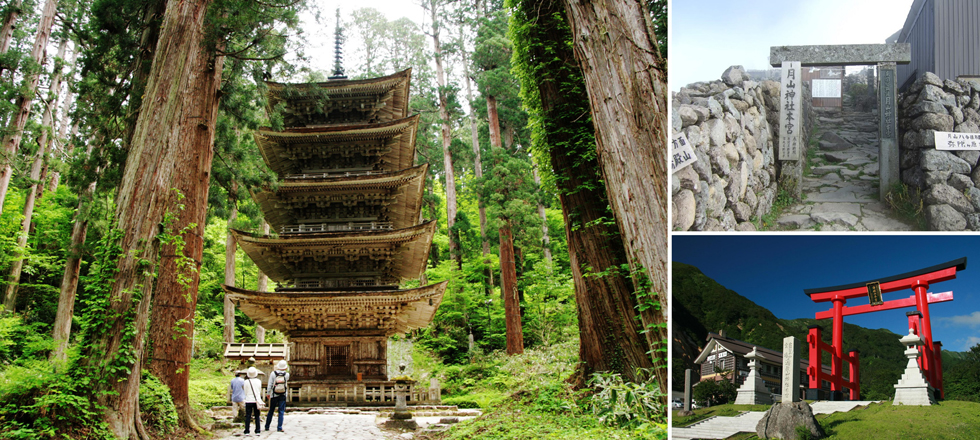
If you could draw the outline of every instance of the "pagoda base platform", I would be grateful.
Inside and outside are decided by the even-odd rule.
[[[331,407],[362,406],[395,406],[395,381],[371,380],[362,381],[290,381],[288,400],[290,406]],[[440,402],[440,396],[436,395],[439,391],[420,387],[415,382],[409,385],[408,404],[430,404]]]

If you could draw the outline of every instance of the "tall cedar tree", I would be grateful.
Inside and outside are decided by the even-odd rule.
[[[208,11],[205,45],[216,70],[215,81],[219,80],[224,69],[226,78],[202,111],[208,115],[209,140],[199,145],[218,157],[213,165],[209,155],[206,163],[201,163],[202,180],[185,182],[187,186],[176,186],[187,195],[184,212],[175,225],[178,229],[190,228],[185,236],[184,256],[165,254],[161,264],[153,306],[154,313],[150,329],[152,356],[149,360],[151,371],[169,388],[183,426],[196,428],[188,396],[189,364],[192,348],[193,320],[197,302],[200,277],[198,271],[202,263],[205,220],[209,197],[209,181],[216,180],[224,188],[229,200],[229,227],[236,219],[240,187],[257,185],[262,179],[254,165],[260,162],[253,139],[242,127],[256,128],[262,109],[257,103],[260,94],[256,85],[285,55],[286,37],[277,30],[284,24],[291,29],[297,25],[296,10],[302,6],[302,2],[276,3],[252,2],[242,3],[235,0],[214,0]],[[234,285],[235,243],[231,242],[227,247],[226,283]],[[231,331],[230,343],[234,333],[234,306],[226,298],[226,329]],[[213,147],[215,138],[220,139],[222,145]],[[220,94],[221,117],[217,114]],[[183,262],[191,264],[192,268],[182,267]]]
[[[595,152],[594,130],[581,71],[571,51],[571,32],[564,18],[562,6],[557,0],[515,0],[511,26],[511,36],[514,43],[514,65],[523,86],[522,96],[539,128],[532,135],[532,142],[539,158],[550,162],[559,191],[579,314],[580,360],[577,382],[580,386],[595,371],[615,371],[632,380],[639,380],[636,368],[649,368],[653,366],[636,314],[637,301],[630,278],[622,268],[627,265],[624,245],[612,219]]]
[[[426,5],[430,12],[432,23],[431,23],[434,57],[436,65],[438,88],[439,112],[441,122],[441,135],[444,158],[444,165],[449,241],[449,249],[450,257],[456,261],[456,269],[462,269],[462,254],[458,237],[454,230],[457,218],[457,199],[451,148],[452,139],[449,106],[449,90],[446,83],[443,52],[440,39],[440,8],[445,0],[427,0]]]
[[[642,296],[640,309],[649,345],[655,353],[655,374],[662,390],[667,390],[666,348],[667,338],[666,314],[668,309],[667,282],[667,193],[668,177],[666,166],[668,129],[666,111],[666,61],[661,58],[648,11],[639,0],[608,2],[588,0],[562,0],[574,40],[574,54],[582,69],[595,128],[598,157],[610,202],[625,243],[630,267],[638,294]]]
[[[185,241],[183,252],[198,264],[203,244],[201,240],[211,160],[222,60],[205,47],[205,19],[211,0],[169,0],[165,10],[141,111],[135,127],[117,200],[116,223],[122,234],[119,244],[122,251],[109,295],[108,312],[101,332],[88,333],[82,355],[95,402],[105,409],[103,417],[116,437],[125,439],[144,437],[138,418],[138,395],[144,343],[157,266],[180,264],[174,244],[161,243],[161,228]],[[184,234],[180,231],[192,224],[197,225]],[[179,297],[186,305],[185,293],[181,291]],[[191,277],[194,285],[198,279],[195,272]],[[173,221],[163,224],[169,216]]]
[[[13,171],[11,163],[20,145],[23,136],[23,132],[31,113],[32,105],[40,79],[40,67],[44,62],[45,50],[49,40],[58,4],[57,0],[47,0],[42,11],[41,19],[37,27],[37,31],[31,57],[35,66],[29,67],[24,80],[25,86],[23,92],[17,99],[18,110],[9,123],[2,142],[3,165],[0,169],[0,212],[2,212],[3,204],[9,185]],[[13,310],[13,304],[5,301],[8,310]]]

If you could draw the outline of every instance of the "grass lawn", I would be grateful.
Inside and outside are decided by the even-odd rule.
[[[944,401],[939,404],[928,407],[906,406],[893,406],[890,402],[875,404],[848,412],[817,416],[818,421],[828,435],[827,439],[851,440],[874,439],[980,439],[980,403],[960,401]],[[752,411],[765,410],[768,406],[728,405],[722,405],[714,407],[696,410],[694,416],[684,417],[677,417],[675,411],[672,423],[674,427],[682,427],[712,416],[733,416],[743,411]],[[755,435],[748,433],[741,433],[728,439],[757,439]]]

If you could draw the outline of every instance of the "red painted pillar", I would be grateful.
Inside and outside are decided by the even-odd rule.
[[[930,384],[936,387],[937,383],[937,378],[935,375],[935,361],[933,351],[930,316],[929,315],[927,292],[928,286],[928,282],[917,280],[912,287],[915,292],[917,310],[922,313],[922,317],[920,331],[920,336],[923,340],[923,362],[920,364],[923,368],[924,375]]]
[[[906,312],[909,323],[909,328],[914,335],[921,335],[920,324],[922,313],[917,310],[915,311]],[[917,360],[920,370],[925,371],[924,360],[925,362],[924,348],[919,345],[918,350],[920,354]]]
[[[938,391],[938,399],[944,399],[943,369],[941,353],[942,353],[942,343],[939,341],[934,341],[934,351],[936,362],[936,372],[938,380],[938,386],[936,387]]]
[[[860,374],[859,351],[853,350],[848,353],[851,358],[851,362],[849,362],[849,380],[855,384],[850,389],[850,400],[855,401],[860,400]]]
[[[819,346],[821,339],[821,328],[818,326],[810,326],[807,338],[809,351],[809,366],[807,371],[808,377],[808,387],[806,399],[815,400],[819,399],[819,391],[821,388],[820,373],[822,372],[821,353]]]
[[[832,300],[834,308],[834,317],[832,331],[832,347],[833,351],[832,356],[832,363],[831,400],[840,400],[844,398],[841,393],[843,390],[843,370],[842,366],[843,348],[842,334],[843,316],[843,307],[846,300],[836,297]]]

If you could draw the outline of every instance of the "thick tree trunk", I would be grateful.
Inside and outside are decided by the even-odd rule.
[[[0,27],[0,54],[6,53],[9,49],[13,37],[13,33],[16,28],[16,22],[22,11],[23,0],[15,0],[9,5],[10,10],[4,20],[2,27]]]
[[[257,279],[257,291],[264,292],[268,290],[268,283],[269,279],[267,275],[259,269]],[[255,333],[256,343],[261,344],[265,343],[266,329],[260,325],[256,324]],[[267,236],[270,232],[270,226],[267,222],[263,221],[262,233]]]
[[[520,310],[520,302],[518,297],[515,258],[512,233],[509,222],[503,219],[503,226],[498,229],[499,240],[502,295],[504,300],[506,333],[506,350],[508,355],[523,354],[523,334]]]
[[[40,72],[29,74],[25,81],[26,86],[22,95],[18,97],[17,102],[18,110],[9,123],[3,140],[2,151],[4,158],[3,165],[0,169],[0,213],[2,213],[3,205],[13,171],[11,162],[16,155],[23,136],[23,131],[29,118],[33,101],[40,79]],[[46,0],[39,23],[34,45],[32,51],[32,59],[39,65],[44,64],[45,50],[48,43],[57,7],[57,0]]]
[[[226,249],[224,275],[224,284],[233,287],[235,286],[235,254],[237,249],[237,245],[231,230],[235,220],[237,219],[237,203],[233,197],[229,197],[229,202],[231,205],[231,211],[227,223]],[[223,335],[225,343],[235,343],[235,305],[226,295],[223,302],[223,318],[224,326]],[[237,184],[232,181],[232,191],[237,191]]]
[[[666,168],[668,126],[666,112],[666,63],[660,58],[655,36],[642,3],[638,0],[615,2],[580,0],[563,0],[574,38],[575,56],[582,68],[596,130],[597,150],[609,199],[626,246],[630,267],[636,281],[646,278],[648,284],[636,283],[637,291],[644,291],[660,310],[648,309],[641,314],[644,324],[651,330],[645,334],[652,349],[661,348],[666,341],[666,315],[668,308],[667,281],[667,194],[668,176]],[[666,390],[666,352],[656,356],[657,366],[656,373],[662,389]]]
[[[488,114],[488,127],[491,146],[494,148],[502,148],[501,128],[500,127],[498,110],[496,97],[488,93],[487,93],[485,97],[486,98]]]
[[[632,284],[626,275],[616,270],[626,262],[625,249],[617,230],[601,219],[609,219],[608,200],[598,173],[598,163],[590,157],[591,144],[586,141],[594,129],[590,120],[581,116],[588,112],[587,97],[580,70],[568,45],[572,35],[561,17],[562,5],[558,0],[525,1],[516,12],[531,24],[528,38],[537,42],[530,51],[529,58],[543,61],[533,69],[534,79],[540,98],[551,163],[559,190],[579,313],[580,345],[580,373],[576,379],[581,386],[594,371],[615,371],[632,380],[638,379],[636,369],[653,367],[648,345],[640,332],[642,328],[635,317],[637,301]]]
[[[457,215],[457,201],[452,156],[450,148],[452,139],[451,134],[450,118],[448,110],[448,98],[446,90],[446,83],[442,52],[439,37],[440,33],[438,17],[438,6],[439,0],[430,0],[429,4],[432,21],[432,35],[437,75],[439,104],[439,113],[441,121],[441,136],[444,158],[445,185],[447,205],[447,221],[449,240],[449,249],[450,257],[457,262],[457,268],[461,269],[462,257],[457,235],[453,232]]]
[[[139,382],[148,315],[154,284],[154,268],[161,256],[159,232],[167,214],[176,217],[166,230],[173,234],[192,223],[196,225],[183,235],[186,244],[184,254],[199,263],[204,210],[210,173],[222,60],[214,58],[204,45],[204,21],[210,0],[170,0],[167,4],[141,109],[129,148],[129,155],[117,198],[117,227],[123,233],[119,243],[122,251],[109,295],[109,312],[104,330],[90,335],[84,356],[93,376],[109,379],[92,383],[94,400],[105,409],[103,418],[115,436],[124,440],[137,437]],[[198,274],[179,270],[191,279],[186,287],[173,282],[173,271],[159,280],[170,282],[171,289],[159,288],[155,321],[183,317],[196,303]],[[158,323],[167,333],[153,336],[155,341],[170,339],[177,345],[189,344],[189,337],[172,338],[175,326],[185,336],[193,333],[193,321]],[[190,350],[163,349],[157,346],[155,356],[169,358],[184,366]],[[128,368],[121,371],[115,364],[120,355]],[[161,269],[176,262],[174,258],[163,258]],[[186,390],[187,368],[182,369],[182,386]],[[176,208],[179,204],[187,206],[182,212]]]
[[[8,311],[15,311],[17,293],[27,250],[27,242],[30,234],[33,215],[36,202],[43,194],[42,174],[47,165],[47,153],[51,140],[50,132],[52,131],[53,116],[57,101],[57,94],[60,89],[62,75],[60,70],[61,66],[59,61],[54,68],[51,80],[51,86],[42,117],[41,132],[38,141],[39,149],[33,162],[29,177],[32,183],[25,198],[21,233],[18,237],[18,248],[23,250],[24,254],[12,262],[4,299],[4,309]],[[67,40],[63,40],[59,45],[58,60],[61,60],[64,56],[67,45]]]

